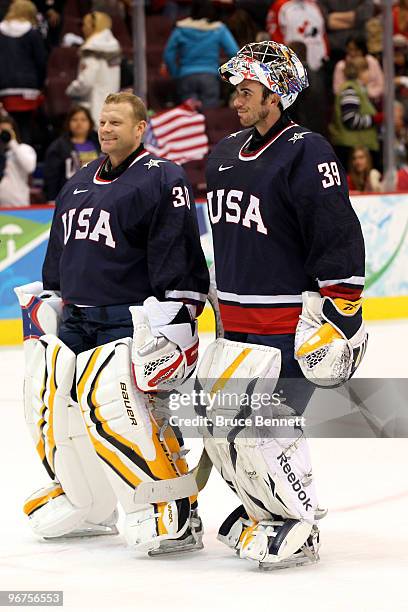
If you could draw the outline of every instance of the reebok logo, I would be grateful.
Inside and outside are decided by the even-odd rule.
[[[84,190],[80,190],[76,188],[73,193],[75,195],[89,191],[87,190],[89,189]]]
[[[232,168],[235,166],[225,166],[225,167],[221,164],[218,169],[220,173],[221,172]]]
[[[277,458],[283,470],[286,475],[288,481],[291,485],[293,490],[296,492],[299,499],[307,511],[312,510],[312,506],[309,498],[304,490],[300,481],[292,470],[291,466],[286,456],[282,452]]]

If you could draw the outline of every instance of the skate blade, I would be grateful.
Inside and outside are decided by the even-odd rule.
[[[313,558],[305,555],[297,558],[290,559],[286,559],[276,563],[259,562],[259,569],[262,571],[271,571],[296,567],[301,566],[310,565],[314,565],[321,559],[317,553]]]
[[[49,541],[57,541],[59,542],[76,538],[86,538],[100,536],[118,535],[119,532],[116,526],[98,526],[98,528],[81,529],[75,530],[68,534],[65,534],[61,536],[51,537],[43,537],[44,540]]]
[[[202,540],[195,540],[189,541],[187,538],[186,541],[174,541],[166,540],[162,541],[159,548],[149,551],[148,554],[151,557],[188,552],[199,550],[202,550],[204,547]]]

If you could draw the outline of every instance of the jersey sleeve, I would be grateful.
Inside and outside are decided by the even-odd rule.
[[[60,280],[59,267],[62,250],[62,243],[63,239],[59,229],[58,230],[57,211],[57,204],[54,211],[54,212],[47,249],[42,270],[42,280],[44,289],[59,291],[60,289]]]
[[[192,191],[184,176],[180,177],[165,185],[162,191],[161,198],[155,211],[150,225],[147,249],[147,257],[149,278],[156,297],[162,299],[174,300],[197,305],[199,309],[204,305],[207,296],[209,285],[209,273],[201,246],[195,205]]]
[[[305,267],[307,274],[317,281],[321,295],[355,300],[359,298],[364,287],[365,259],[364,241],[359,220],[350,202],[346,175],[331,146],[321,136],[313,135],[304,145],[302,153],[294,165],[290,179],[290,189],[300,227],[301,235],[306,255]]]

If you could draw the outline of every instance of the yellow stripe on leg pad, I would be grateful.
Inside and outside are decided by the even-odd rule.
[[[253,349],[247,348],[242,351],[226,369],[221,375],[217,381],[213,386],[210,393],[216,393],[224,388],[228,381],[244,360]]]
[[[55,485],[55,486],[46,492],[46,493],[34,498],[31,498],[24,504],[23,509],[24,513],[30,516],[34,512],[43,506],[51,500],[65,493],[60,485]]]

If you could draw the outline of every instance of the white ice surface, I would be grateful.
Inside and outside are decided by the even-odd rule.
[[[47,477],[38,459],[24,422],[22,403],[22,349],[10,348],[0,350],[1,465],[0,590],[64,590],[64,608],[75,610],[116,609],[127,608],[142,612],[161,609],[176,612],[183,610],[293,612],[297,611],[390,612],[408,611],[408,439],[310,440],[320,504],[329,507],[329,514],[320,524],[322,536],[321,562],[315,566],[261,573],[256,565],[236,557],[216,539],[217,527],[238,502],[215,473],[200,497],[200,510],[206,529],[204,551],[182,556],[154,559],[139,557],[125,546],[122,535],[53,543],[38,542],[32,534],[21,510],[25,497],[47,482]],[[369,325],[370,336],[369,349],[358,375],[369,377],[407,377],[407,322]],[[193,460],[199,456],[198,442],[193,441]]]

